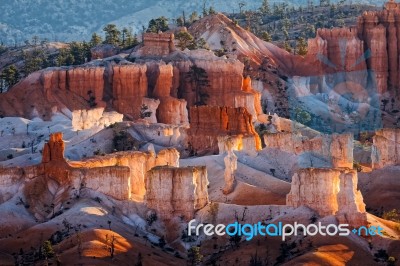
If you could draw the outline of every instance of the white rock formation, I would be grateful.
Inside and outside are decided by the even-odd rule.
[[[225,169],[224,175],[225,185],[223,189],[223,193],[226,195],[232,193],[234,189],[235,183],[235,173],[237,169],[237,156],[234,154],[233,149],[233,143],[230,141],[228,141],[227,154],[225,158],[224,157]]]

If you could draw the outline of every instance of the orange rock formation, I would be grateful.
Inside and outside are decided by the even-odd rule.
[[[256,150],[261,150],[261,141],[252,124],[252,117],[246,109],[241,107],[240,108],[207,106],[200,106],[190,108],[190,128],[188,132],[190,143],[194,151],[198,154],[214,153],[218,155],[218,137],[221,136],[234,135],[251,136],[254,140],[254,145]]]
[[[287,205],[295,207],[306,206],[316,211],[321,216],[336,215],[340,223],[347,223],[355,227],[363,225],[366,225],[366,213],[365,206],[361,192],[357,190],[357,174],[356,170],[320,169],[309,168],[300,170],[293,176],[292,181],[291,190],[287,197]]]
[[[207,189],[208,183],[206,167],[203,166],[199,167],[187,167],[183,168],[169,167],[156,167],[149,171],[146,181],[146,205],[148,208],[156,210],[158,216],[165,220],[169,220],[175,217],[183,216],[186,221],[193,219],[195,211],[205,207],[208,203],[208,194]]]
[[[400,129],[392,129],[386,128],[384,129],[378,130],[373,138],[373,143],[372,158],[372,167],[376,169],[382,168],[386,166],[395,165],[400,165]]]

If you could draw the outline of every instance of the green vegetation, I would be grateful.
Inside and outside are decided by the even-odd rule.
[[[162,32],[169,30],[168,23],[168,19],[165,17],[163,16],[155,19],[151,19],[149,22],[148,29],[147,27],[147,32],[157,33],[161,31]]]
[[[15,66],[16,65],[10,65],[1,72],[0,73],[0,93],[6,92],[6,91],[19,81],[20,77],[20,74],[18,70]]]

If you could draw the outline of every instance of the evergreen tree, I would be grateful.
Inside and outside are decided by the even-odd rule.
[[[303,37],[299,37],[301,38],[298,38],[297,44],[297,48],[298,54],[302,56],[306,55],[308,51],[308,47],[307,43]]]
[[[69,66],[74,64],[75,60],[72,54],[71,53],[69,48],[62,48],[61,50],[60,48],[59,54],[56,60],[57,64],[57,66]]]
[[[119,46],[120,42],[121,33],[118,29],[115,24],[107,24],[103,29],[103,30],[105,33],[105,40],[103,43],[112,45]]]
[[[206,89],[209,85],[209,81],[207,73],[203,68],[199,67],[196,65],[192,65],[189,71],[186,75],[186,77],[192,85],[195,93],[195,105],[206,105],[208,100],[209,96],[207,93]]]
[[[269,31],[264,31],[261,33],[261,37],[264,41],[269,42],[273,41],[272,40],[272,38],[271,35],[267,32]]]
[[[23,57],[25,65],[24,66],[24,70],[25,76],[28,76],[29,74],[39,70],[47,67],[50,66],[47,55],[46,54],[43,49],[36,49],[27,52],[23,52]]]
[[[269,0],[263,0],[261,7],[259,8],[260,12],[264,15],[267,15],[271,14],[271,9],[269,5]]]
[[[292,48],[288,42],[286,40],[284,43],[284,48],[287,52],[291,53],[292,52]]]
[[[210,16],[211,15],[215,15],[217,13],[213,7],[211,5],[208,12]]]
[[[168,23],[168,19],[165,17],[163,16],[156,19],[151,19],[148,26],[147,32],[149,32],[158,33],[159,31],[164,32],[168,30],[169,30]]]
[[[196,49],[196,45],[193,37],[189,32],[185,31],[181,31],[175,35],[175,38],[178,42],[177,46],[183,51],[184,50],[187,48],[190,50],[192,50]]]
[[[5,91],[6,91],[18,82],[20,78],[19,76],[20,76],[18,69],[14,66],[16,65],[11,65],[3,70],[0,74],[0,93],[2,93]]]
[[[93,47],[94,47],[102,43],[102,39],[101,36],[96,33],[93,33],[90,41],[90,45]]]
[[[198,13],[195,11],[193,12],[192,12],[189,18],[189,22],[192,23],[193,23],[199,19]]]
[[[133,35],[132,30],[125,27],[124,27],[122,31],[122,41],[121,45],[124,49],[128,49],[133,47],[138,44],[137,36]]]

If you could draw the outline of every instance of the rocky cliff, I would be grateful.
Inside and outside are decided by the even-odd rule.
[[[193,219],[196,210],[198,210],[204,207],[208,204],[208,193],[207,189],[208,183],[206,167],[192,167],[178,168],[169,166],[167,167],[155,167],[147,173],[146,186],[146,206],[151,209],[155,210],[158,216],[165,220],[169,220],[175,217],[181,216],[187,221]]]
[[[261,142],[259,137],[253,126],[251,114],[244,108],[221,107],[204,106],[190,108],[190,128],[188,132],[190,145],[191,145],[194,152],[198,154],[213,153],[218,154],[218,136],[224,136],[239,135],[252,137],[254,140],[255,150],[261,150]],[[202,138],[197,137],[202,135]]]
[[[187,102],[189,107],[195,106],[197,102],[203,102],[210,106],[245,107],[252,115],[253,122],[257,120],[258,116],[262,114],[261,101],[261,95],[251,87],[251,80],[243,77],[243,72],[244,66],[239,60],[222,58],[215,56],[212,52],[204,50],[189,51],[188,60],[176,60],[170,59],[173,64],[179,71],[179,88],[177,93],[183,97]],[[206,72],[203,74],[198,74],[202,70]]]
[[[99,107],[99,108],[75,110],[72,113],[72,126],[74,130],[82,130],[89,129],[93,127],[106,127],[112,124],[123,121],[123,115],[117,112],[104,112],[104,107]]]
[[[264,142],[267,147],[271,148],[275,148],[298,155],[308,152],[313,153],[330,163],[330,167],[335,168],[353,168],[353,151],[354,147],[352,134],[344,134],[322,135],[311,138],[303,136],[299,133],[289,132],[280,132],[278,133],[268,133],[264,135]]]
[[[347,223],[355,227],[362,225],[366,225],[366,216],[365,205],[361,194],[357,189],[357,173],[355,170],[323,169],[318,169],[311,168],[307,169],[300,169],[292,178],[291,192],[287,195],[287,205],[295,207],[306,206],[316,211],[321,217],[325,216],[336,215],[339,221]]]
[[[384,129],[378,130],[373,138],[373,146],[371,158],[372,160],[372,166],[374,169],[378,169],[382,168],[386,166],[395,165],[400,165],[400,129],[390,129],[386,128]]]

